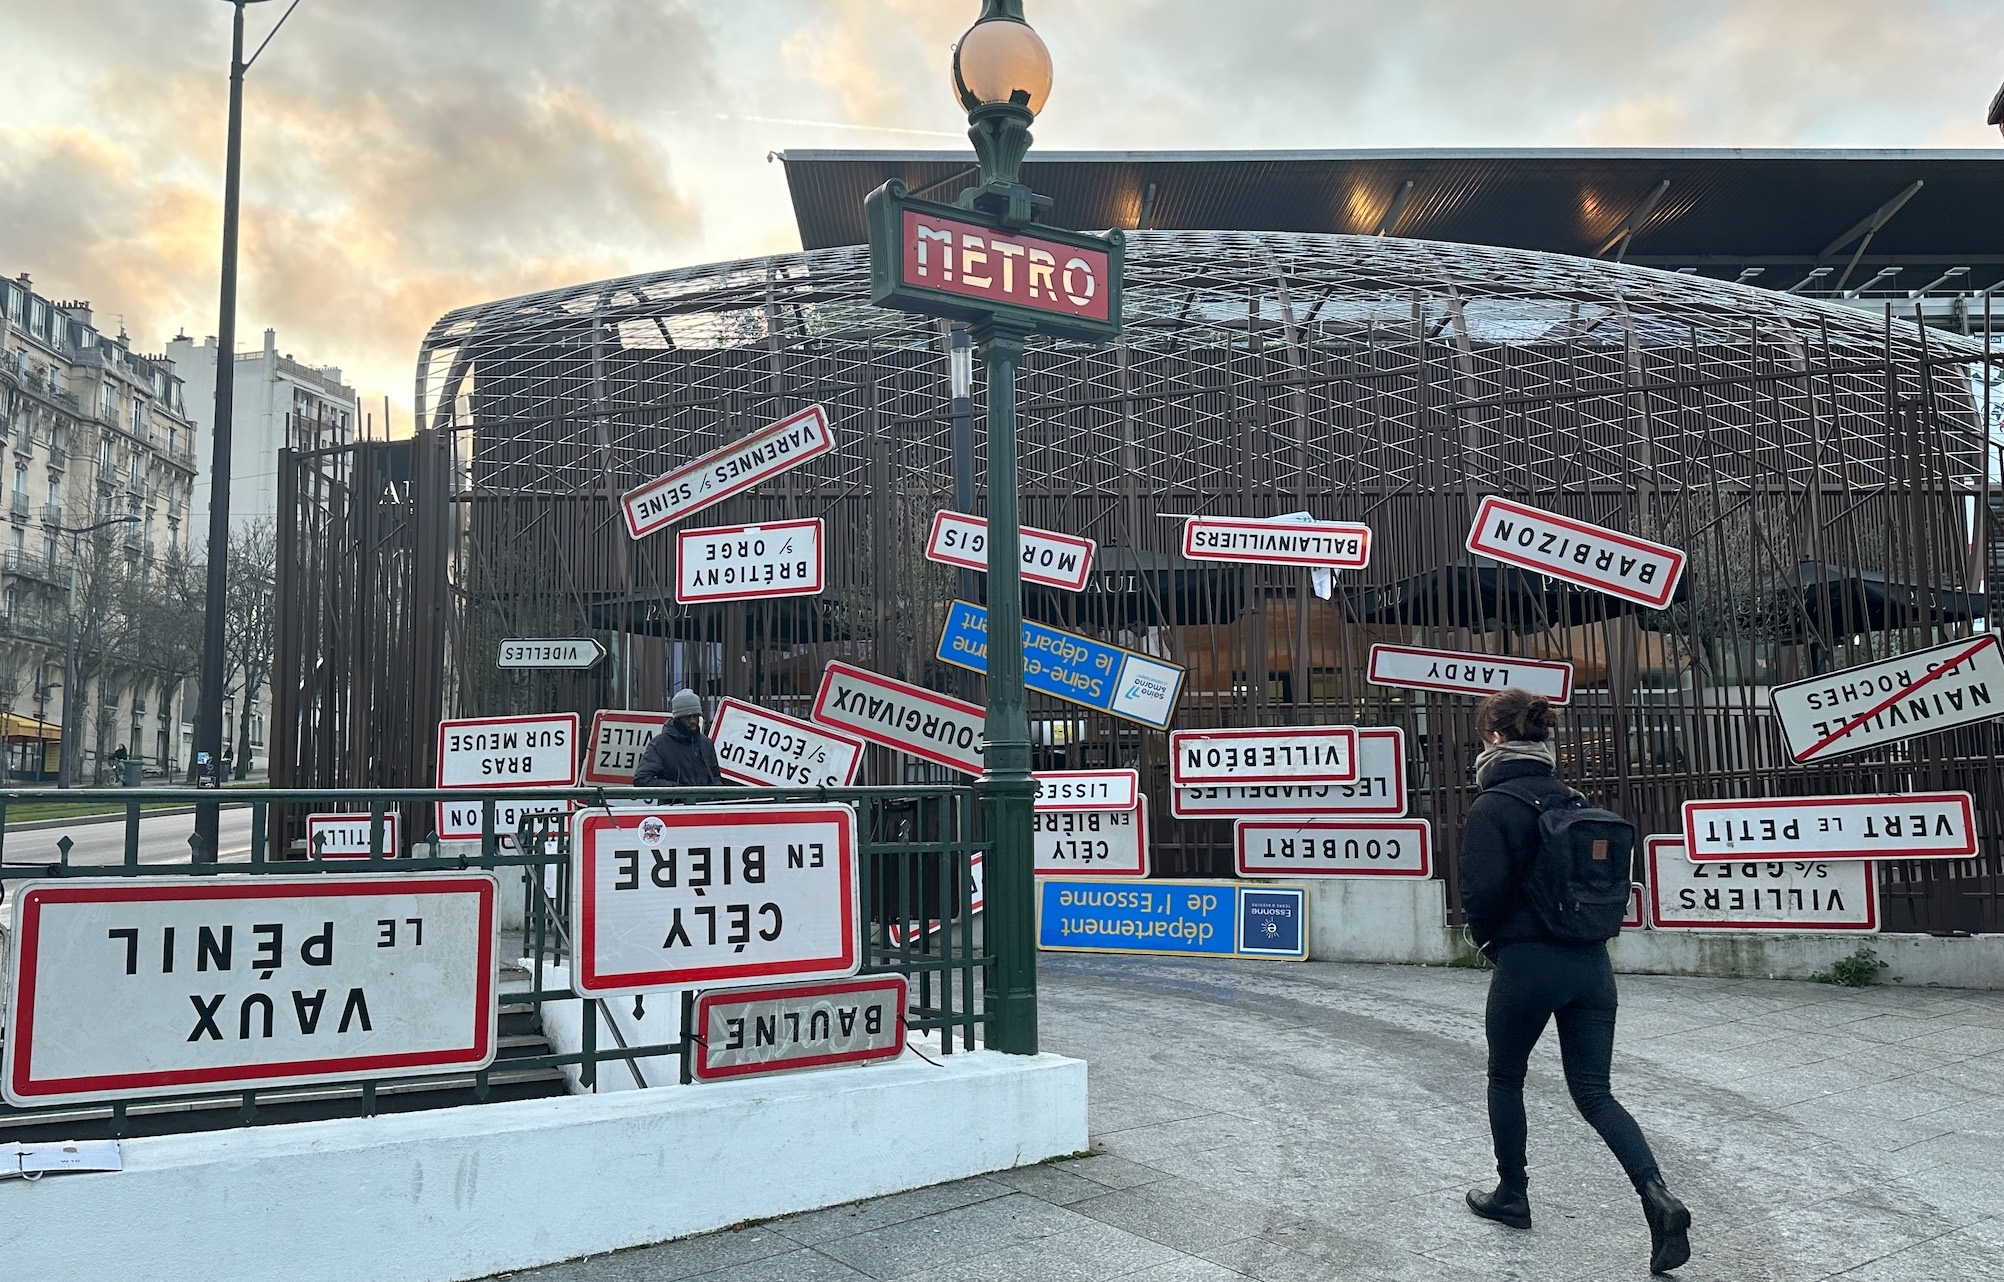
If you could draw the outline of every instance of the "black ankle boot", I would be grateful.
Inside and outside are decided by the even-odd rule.
[[[1493,1193],[1479,1190],[1470,1190],[1466,1196],[1467,1205],[1477,1216],[1520,1229],[1529,1229],[1531,1225],[1530,1209],[1526,1190],[1500,1183]]]
[[[1653,1179],[1641,1186],[1638,1191],[1651,1232],[1652,1246],[1650,1262],[1651,1273],[1659,1274],[1671,1272],[1686,1263],[1690,1256],[1688,1232],[1692,1217],[1685,1205],[1669,1192],[1660,1179]]]

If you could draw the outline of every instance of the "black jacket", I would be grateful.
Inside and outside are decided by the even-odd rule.
[[[1482,951],[1493,956],[1496,949],[1507,944],[1549,938],[1527,906],[1522,903],[1517,889],[1540,843],[1538,816],[1529,805],[1514,797],[1484,789],[1470,806],[1463,830],[1460,854],[1460,889],[1462,905],[1472,939]],[[1540,789],[1563,794],[1567,789],[1547,765],[1536,761],[1520,760],[1499,763],[1490,773],[1487,786],[1508,780],[1539,780]]]
[[[671,720],[655,735],[642,757],[633,780],[635,786],[719,786],[722,782],[713,745],[704,734],[687,730]]]

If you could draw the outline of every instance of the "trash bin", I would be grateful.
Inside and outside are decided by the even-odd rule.
[[[134,788],[142,786],[142,762],[136,759],[127,759],[121,765],[121,783],[123,787]]]

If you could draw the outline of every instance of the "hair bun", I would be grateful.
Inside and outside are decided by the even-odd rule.
[[[1542,741],[1548,738],[1558,719],[1558,712],[1548,699],[1519,688],[1513,687],[1487,697],[1477,708],[1476,728],[1479,733],[1496,732],[1511,740]]]

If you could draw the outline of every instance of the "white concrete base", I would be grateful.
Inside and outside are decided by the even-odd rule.
[[[1408,878],[1300,878],[1296,883],[1308,886],[1309,954],[1312,960],[1446,964],[1458,956],[1454,937],[1442,926],[1445,919],[1444,882],[1432,879]]]
[[[671,1089],[515,1102],[419,1113],[125,1141],[123,1172],[0,1182],[0,1264],[9,1278],[147,1279],[151,1282],[456,1282],[1014,1167],[1087,1148],[1085,1063],[1052,1055],[1024,1057],[977,1053]]]

